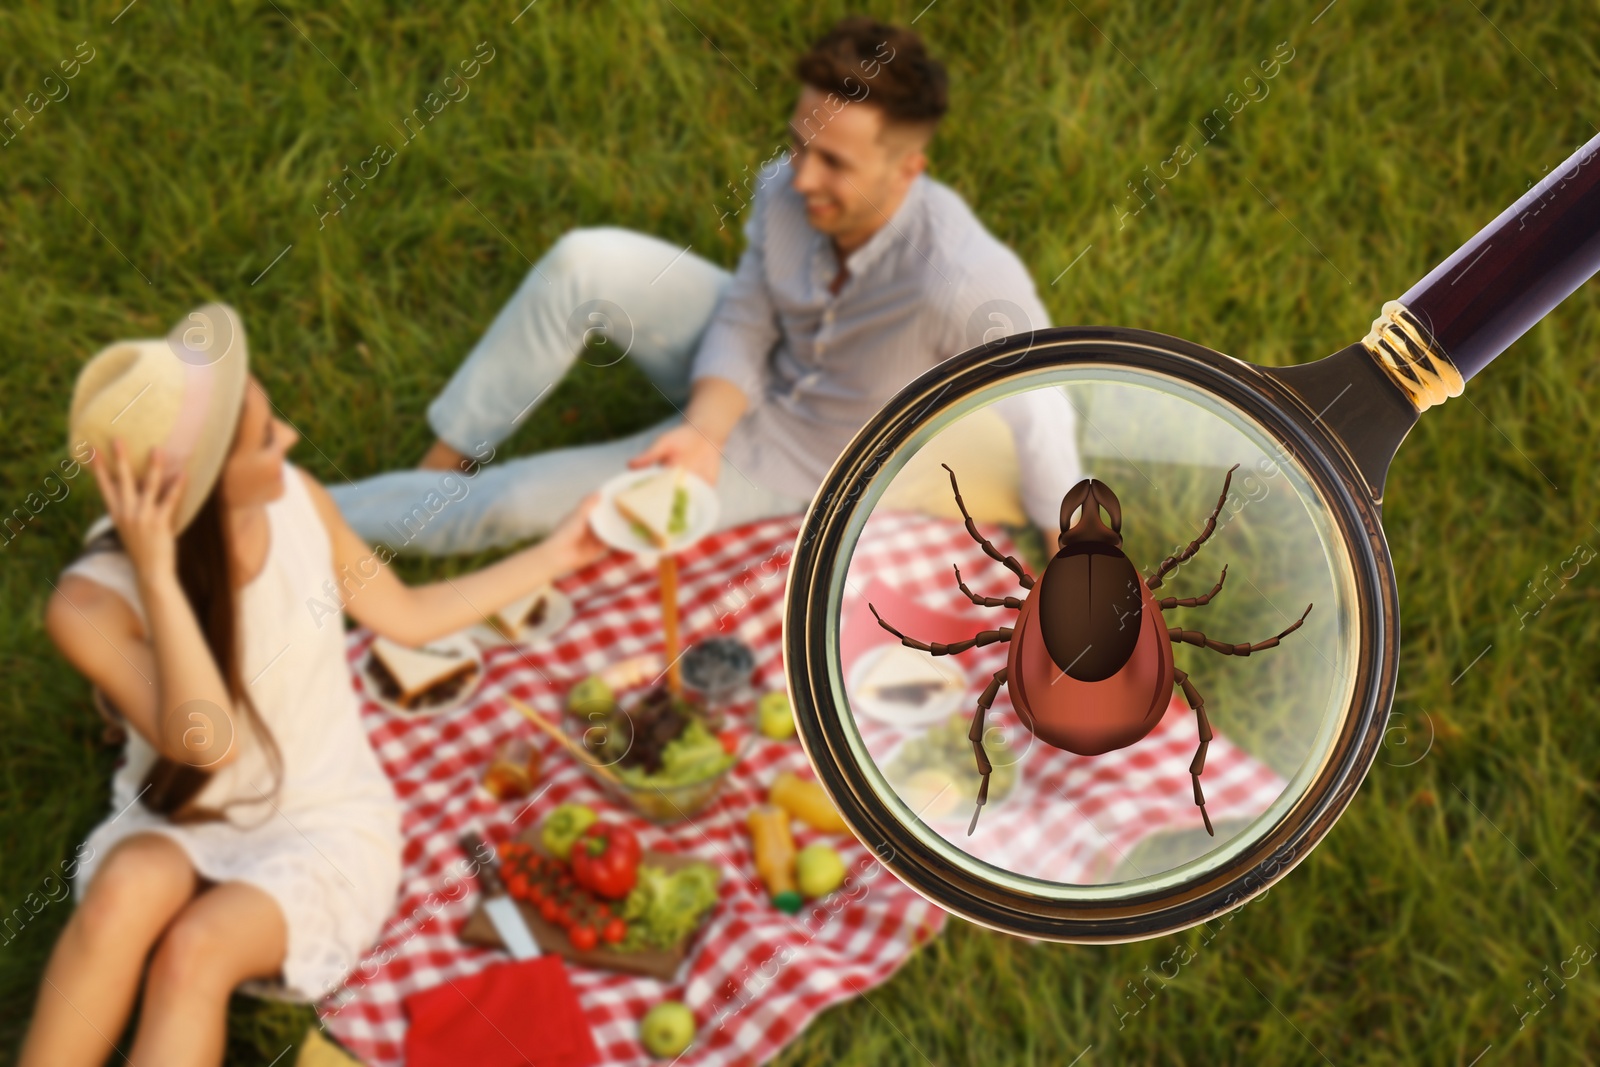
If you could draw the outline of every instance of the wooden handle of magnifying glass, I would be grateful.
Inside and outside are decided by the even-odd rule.
[[[1600,135],[1596,135],[1404,294],[1399,301],[1424,327],[1465,380],[1473,376],[1600,269]]]
[[[679,653],[677,574],[675,558],[671,553],[662,553],[659,560],[659,566],[664,638],[664,653],[667,663],[667,685],[670,693],[675,697],[681,697],[682,686],[678,663]]]

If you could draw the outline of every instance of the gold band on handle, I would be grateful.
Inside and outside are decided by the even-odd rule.
[[[1379,365],[1408,398],[1419,413],[1463,392],[1464,378],[1416,316],[1396,299],[1386,302],[1362,343]]]

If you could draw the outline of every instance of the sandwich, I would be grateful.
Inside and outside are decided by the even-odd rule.
[[[688,488],[683,485],[683,467],[675,466],[654,472],[615,495],[613,499],[618,511],[628,520],[639,535],[658,548],[667,548],[672,537],[681,534],[687,527]]]
[[[479,664],[473,656],[451,651],[408,648],[379,635],[372,643],[367,670],[369,676],[386,699],[408,710],[441,704],[455,697],[478,674]]]
[[[926,654],[902,645],[889,645],[871,666],[862,679],[862,686],[878,700],[912,706],[922,706],[935,694],[943,690],[964,688],[964,681],[947,667]]]
[[[527,632],[539,626],[545,620],[549,600],[547,587],[535,591],[492,614],[487,621],[498,632],[508,640],[517,641]]]

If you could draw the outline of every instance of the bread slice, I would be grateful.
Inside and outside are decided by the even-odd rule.
[[[507,639],[513,641],[520,640],[523,634],[536,627],[544,620],[549,605],[548,586],[533,592],[494,613],[488,620],[491,626]]]
[[[890,645],[879,656],[862,679],[862,685],[880,699],[911,704],[922,704],[934,693],[944,689],[962,688],[964,682],[954,672],[927,654],[903,645]]]
[[[429,695],[445,686],[471,676],[478,670],[477,660],[469,655],[425,649],[412,649],[380,636],[375,638],[371,647],[371,656],[387,673],[397,692],[384,694],[396,704],[409,709],[425,703]]]
[[[682,466],[674,466],[657,472],[616,494],[613,502],[624,517],[642,526],[657,547],[666,548],[670,541],[669,526],[678,489],[682,480],[683,470]]]

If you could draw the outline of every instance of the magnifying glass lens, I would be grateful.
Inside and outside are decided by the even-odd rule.
[[[1279,824],[1315,780],[1351,707],[1358,642],[1353,566],[1328,504],[1286,448],[1255,419],[1195,385],[1149,370],[1093,363],[1062,366],[1003,382],[928,417],[864,486],[833,575],[832,709],[880,803],[944,863],[1033,896],[1085,901],[1153,892],[1220,868]],[[1096,495],[1096,523],[1068,523],[1084,530],[1112,527],[1121,544],[1073,562],[1057,542],[1060,502],[1083,477],[1112,490],[1117,509]],[[1077,566],[1079,606],[1043,610],[1044,591]],[[952,472],[963,501],[992,554],[968,530],[951,484]],[[986,803],[977,806],[982,780],[976,738],[989,765]],[[997,556],[1014,558],[1034,583],[1032,589]],[[1089,670],[1056,661],[1075,648]],[[1163,690],[1162,655],[1174,665]],[[1047,586],[1045,567],[1063,556]]]

